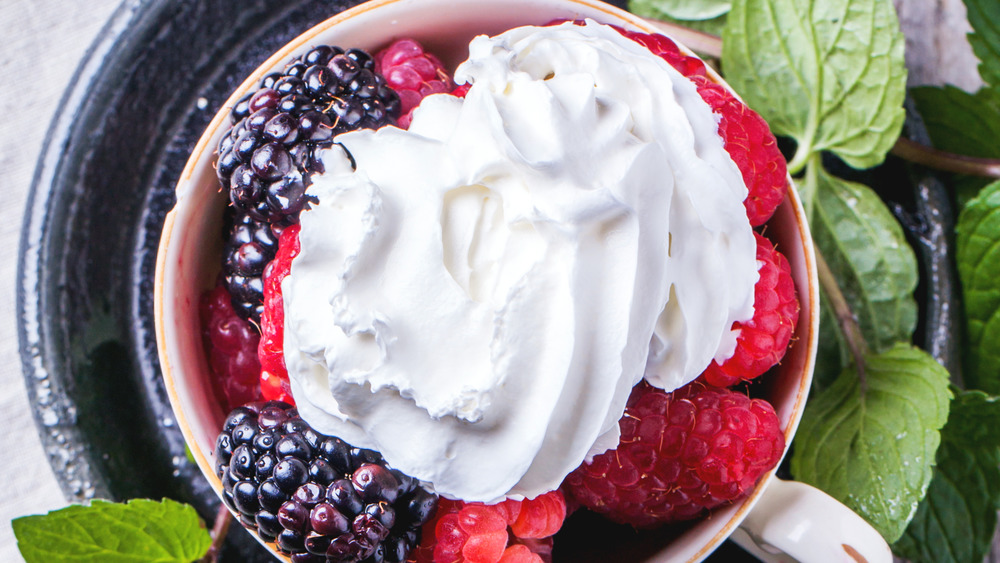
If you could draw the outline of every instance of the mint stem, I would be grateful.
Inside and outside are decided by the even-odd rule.
[[[899,137],[891,151],[893,154],[905,160],[939,170],[950,172],[993,178],[1000,178],[1000,160],[974,157],[947,152],[923,145],[903,137]]]
[[[866,366],[865,357],[868,352],[868,347],[857,320],[819,248],[814,245],[814,249],[820,286],[826,294],[833,310],[838,324],[853,357],[860,382],[861,395],[865,395],[867,388]]]
[[[225,505],[221,505],[215,519],[211,533],[212,541],[210,546],[205,556],[201,561],[203,563],[216,563],[220,554],[222,546],[233,518],[231,513]]]

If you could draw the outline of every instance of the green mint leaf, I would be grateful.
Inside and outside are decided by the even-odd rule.
[[[996,141],[1000,136],[1000,96],[988,90],[981,90],[973,95],[953,86],[936,87],[928,86],[911,88],[911,94],[922,117],[934,146],[939,149],[954,153],[986,158],[1000,158],[1000,146]]]
[[[895,552],[916,563],[981,563],[990,548],[1000,506],[1000,401],[979,391],[958,391],[951,405],[947,424],[942,432],[942,442],[937,454],[937,462],[927,494],[903,536],[893,547]]]
[[[974,448],[1000,448],[1000,397],[989,395],[979,390],[969,390],[956,393],[951,405],[951,412],[948,423],[944,431],[947,440],[961,447]]]
[[[204,556],[211,544],[211,538],[193,507],[167,499],[160,502],[142,499],[136,499],[124,504],[95,500],[88,506],[74,505],[43,515],[26,516],[13,520],[12,525],[21,554],[27,563],[76,563],[83,562],[106,563],[190,563]]]
[[[628,5],[629,10],[638,15],[658,19],[668,18],[679,21],[690,20],[710,20],[726,14],[729,10],[731,5],[731,0],[629,0]]]
[[[987,158],[1000,158],[1000,146],[995,141],[1000,135],[1000,91],[982,89],[973,95],[953,86],[936,87],[924,86],[911,89],[911,94],[924,121],[933,145],[939,149],[958,154]],[[991,181],[987,178],[972,176],[958,176],[953,183],[959,207],[963,206]]]
[[[907,242],[903,230],[879,196],[867,186],[838,178],[820,170],[816,188],[812,227],[814,241],[828,263],[857,319],[868,345],[875,351],[881,351],[898,342],[911,340],[917,321],[917,303],[913,295],[919,276],[915,254]],[[830,339],[829,331],[820,338]],[[844,352],[841,357],[846,361],[848,357]]]
[[[887,0],[829,0],[822,2],[803,0],[734,0],[723,37],[722,65],[727,81],[743,96],[744,100],[767,120],[775,134],[795,137],[800,150],[789,165],[793,173],[800,169],[812,154],[824,150],[832,151],[854,168],[868,168],[881,163],[899,135],[903,123],[906,74],[904,55],[904,41],[892,3]]]
[[[863,391],[855,366],[847,368],[832,386],[811,399],[806,408],[796,436],[790,470],[796,478],[820,488],[839,500],[865,518],[890,542],[896,541],[904,532],[928,486],[942,427],[947,419],[950,393],[947,371],[925,352],[907,345],[900,344],[880,354],[866,356],[866,387]]]
[[[959,215],[956,227],[956,256],[959,274],[962,285],[967,327],[964,378],[968,387],[979,389],[995,394],[1000,394],[1000,180],[989,185],[975,198],[968,202]]]
[[[979,72],[982,80],[996,88],[1000,88],[1000,29],[996,24],[1000,19],[1000,5],[994,0],[965,0],[968,20],[973,29],[973,33],[969,34],[968,38],[974,52],[980,61]]]

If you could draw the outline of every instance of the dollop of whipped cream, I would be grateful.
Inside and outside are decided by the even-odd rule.
[[[525,27],[471,41],[469,59],[456,70],[456,81],[472,84],[464,100],[443,94],[424,99],[407,131],[392,127],[346,133],[336,139],[347,150],[331,149],[321,156],[327,171],[308,189],[320,202],[301,216],[301,251],[284,282],[285,357],[299,413],[318,430],[381,452],[390,465],[428,484],[442,495],[473,501],[531,497],[553,489],[586,458],[618,444],[618,422],[632,387],[644,377],[654,385],[670,391],[696,378],[713,358],[728,358],[735,346],[734,321],[750,319],[757,271],[754,238],[742,204],[748,191],[717,133],[718,121],[691,83],[662,60],[610,28],[589,21],[583,26]]]

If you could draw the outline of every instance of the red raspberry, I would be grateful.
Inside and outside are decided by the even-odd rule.
[[[261,368],[256,353],[259,336],[250,323],[239,316],[233,308],[230,295],[221,281],[213,290],[204,293],[200,299],[199,310],[203,341],[213,377],[211,381],[216,397],[226,413],[234,408],[259,399],[260,393],[258,382]]]
[[[669,394],[642,381],[633,390],[620,422],[621,438],[618,448],[599,455],[570,474],[563,485],[577,501],[617,522],[644,528],[703,516],[708,510],[741,498],[751,490],[761,476],[777,464],[783,453],[785,441],[776,413],[769,403],[731,390],[715,388],[696,381]]]
[[[295,224],[284,229],[279,238],[278,249],[274,258],[265,268],[263,277],[264,283],[263,294],[264,308],[261,318],[261,334],[258,352],[260,363],[260,388],[264,399],[280,401],[293,404],[283,353],[283,341],[284,315],[281,282],[289,273],[292,260],[298,255],[300,248],[298,234],[301,226]]]
[[[767,222],[783,199],[788,188],[786,163],[766,122],[728,90],[710,79],[703,62],[695,57],[683,55],[673,41],[662,35],[631,32],[619,29],[623,35],[645,46],[695,83],[700,95],[721,118],[718,132],[723,139],[725,149],[740,170],[749,192],[744,204],[752,226],[758,226]]]
[[[551,537],[561,528],[566,516],[566,502],[562,492],[557,490],[540,495],[534,499],[520,501],[508,500],[492,505],[440,499],[435,517],[423,527],[421,545],[414,551],[417,563],[540,563],[551,554]]]
[[[450,76],[445,69],[443,63],[434,55],[424,51],[423,47],[414,39],[404,38],[398,40],[375,55],[376,71],[385,77],[387,85],[397,92],[400,99],[402,116],[397,122],[401,128],[408,128],[411,118],[412,111],[424,97],[432,94],[450,92],[455,86]]]
[[[703,374],[703,378],[709,383],[718,387],[728,387],[742,380],[750,380],[764,373],[782,359],[788,347],[798,319],[799,304],[787,259],[777,251],[769,240],[755,232],[759,280],[755,285],[754,312],[752,319],[745,323],[734,323],[734,329],[740,330],[734,355],[720,365],[714,360]]]

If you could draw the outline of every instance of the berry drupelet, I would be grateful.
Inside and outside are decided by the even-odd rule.
[[[274,255],[246,244],[238,230],[249,225],[256,229],[271,228],[273,240],[284,227],[296,223],[300,212],[311,202],[306,192],[312,173],[323,171],[316,150],[332,145],[335,136],[348,131],[394,124],[400,113],[400,99],[376,71],[373,56],[360,49],[343,50],[337,47],[319,46],[289,63],[283,71],[264,76],[257,89],[247,94],[231,110],[232,127],[218,144],[217,177],[226,190],[237,217],[227,235],[224,275],[235,306],[241,316],[259,323],[262,304],[262,285],[260,278],[263,267]]]
[[[223,484],[223,500],[246,527],[257,531],[260,537],[275,544],[278,551],[289,555],[293,562],[403,562],[418,543],[420,528],[432,518],[437,506],[437,497],[420,486],[417,481],[386,465],[381,455],[374,451],[351,447],[340,439],[319,434],[299,417],[296,409],[285,403],[273,401],[240,406],[230,413],[216,442],[216,471]]]

